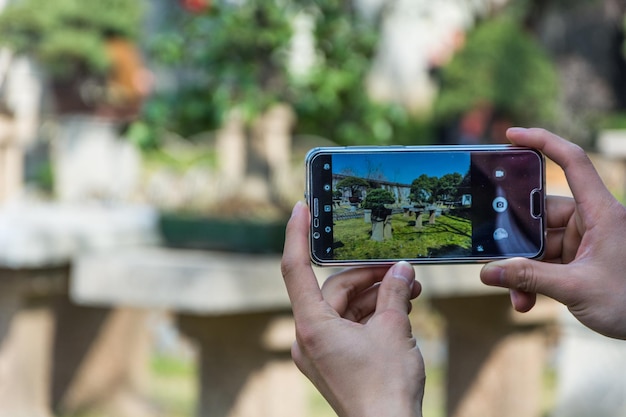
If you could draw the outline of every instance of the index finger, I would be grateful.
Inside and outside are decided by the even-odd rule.
[[[544,129],[536,128],[512,128],[507,131],[507,137],[513,144],[535,148],[562,167],[573,195],[577,202],[586,205],[586,201],[595,201],[606,198],[609,192],[586,153],[577,145],[558,136]]]
[[[299,316],[315,305],[324,301],[315,275],[311,265],[308,249],[309,247],[308,238],[310,218],[309,211],[304,203],[298,202],[294,207],[291,217],[287,225],[284,249],[281,264],[281,270],[288,294],[292,305],[292,309],[295,317]]]

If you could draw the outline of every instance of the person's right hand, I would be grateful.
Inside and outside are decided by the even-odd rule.
[[[489,263],[481,270],[481,280],[488,285],[511,288],[511,300],[515,309],[522,312],[530,310],[535,303],[536,293],[544,294],[566,305],[576,318],[591,329],[610,337],[626,339],[626,208],[614,198],[604,184],[586,153],[578,146],[548,131],[536,128],[531,129],[514,128],[507,130],[507,136],[513,144],[539,149],[563,169],[574,198],[549,196],[546,209],[548,233],[545,259],[541,261],[517,258]]]

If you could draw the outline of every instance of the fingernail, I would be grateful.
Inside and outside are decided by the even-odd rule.
[[[412,286],[414,282],[414,270],[412,266],[407,261],[401,261],[397,263],[392,267],[391,275],[393,278],[400,279],[406,282],[410,286]]]
[[[512,127],[508,129],[507,128],[507,132],[516,133],[522,133],[528,131],[528,129],[523,127]]]
[[[292,210],[291,217],[292,217],[299,211],[301,206],[304,204],[302,201],[297,201]]]
[[[482,280],[485,284],[492,285],[503,286],[504,282],[504,275],[505,269],[497,265],[486,265],[483,269],[481,275]]]

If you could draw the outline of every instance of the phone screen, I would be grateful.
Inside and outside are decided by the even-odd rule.
[[[317,264],[391,263],[401,259],[417,263],[473,262],[517,256],[537,258],[543,254],[544,238],[544,157],[536,150],[508,146],[468,147],[442,147],[366,148],[319,148],[310,152],[307,158],[307,192],[311,213],[311,256]]]

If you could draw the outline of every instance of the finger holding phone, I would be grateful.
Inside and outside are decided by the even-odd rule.
[[[528,311],[533,307],[537,293],[544,294],[566,305],[578,320],[593,330],[610,337],[626,339],[626,208],[611,195],[588,157],[580,147],[543,129],[512,128],[506,133],[509,140],[516,145],[530,147],[540,150],[563,169],[574,198],[555,197],[549,196],[547,203],[547,235],[546,252],[543,261],[517,258],[493,262],[485,266],[481,272],[481,280],[488,285],[510,288],[513,307],[519,311]]]
[[[292,305],[296,328],[296,341],[292,348],[292,356],[299,369],[309,378],[330,404],[340,417],[361,417],[391,415],[401,417],[421,416],[421,405],[425,379],[423,359],[413,336],[408,316],[411,299],[417,297],[421,289],[414,277],[414,270],[407,262],[401,262],[391,267],[375,267],[346,270],[328,279],[320,289],[310,262],[308,237],[310,218],[308,209],[303,203],[297,203],[287,227],[285,246],[281,269]]]

